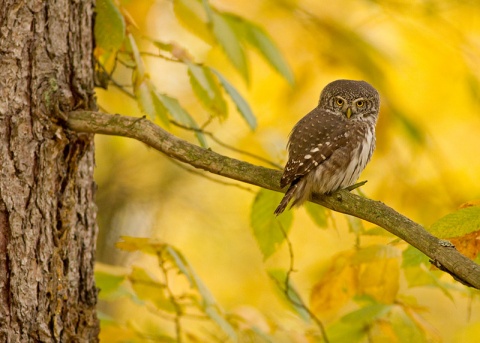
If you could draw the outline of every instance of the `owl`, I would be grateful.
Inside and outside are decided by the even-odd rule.
[[[354,184],[370,159],[375,148],[375,128],[379,111],[379,94],[371,85],[364,81],[344,80],[336,80],[327,85],[321,93],[318,106],[299,121],[294,127],[290,135],[287,147],[289,154],[289,158],[284,170],[280,183],[282,188],[289,185],[288,189],[274,213],[278,215],[283,212],[291,200],[293,206],[298,206],[310,199],[312,193],[328,194],[350,186]]]

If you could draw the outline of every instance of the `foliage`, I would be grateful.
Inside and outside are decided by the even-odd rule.
[[[106,339],[116,330],[120,330],[133,342],[140,342],[147,337],[151,340],[166,342],[179,342],[187,339],[191,341],[207,341],[214,338],[219,341],[236,341],[247,336],[255,341],[260,340],[270,341],[270,334],[239,313],[227,313],[222,310],[184,256],[175,248],[165,243],[151,239],[128,237],[123,237],[123,241],[116,244],[118,248],[132,252],[136,251],[156,257],[160,274],[158,278],[152,275],[142,267],[135,266],[129,270],[119,270],[111,266],[98,264],[96,272],[97,283],[101,288],[100,298],[107,301],[113,301],[121,297],[127,297],[134,303],[145,311],[153,313],[156,318],[155,328],[153,332],[148,333],[137,330],[134,320],[123,323],[116,322],[101,313],[103,334]],[[186,281],[181,290],[175,290],[173,285]],[[195,330],[195,321],[201,321],[200,327]],[[124,341],[124,336],[117,341]]]
[[[376,153],[366,175],[370,180],[364,192],[430,225],[431,234],[450,241],[468,257],[479,260],[479,203],[473,200],[455,211],[458,204],[478,197],[477,174],[466,169],[479,170],[477,155],[467,155],[480,144],[472,137],[467,150],[446,144],[464,138],[466,130],[478,125],[479,81],[476,59],[479,48],[467,31],[480,32],[468,15],[478,10],[478,5],[450,1],[440,2],[394,3],[390,1],[333,2],[318,9],[301,1],[266,1],[237,6],[225,1],[179,0],[165,1],[172,20],[158,35],[147,31],[145,15],[131,1],[98,0],[95,31],[98,84],[119,90],[141,113],[176,134],[193,133],[200,145],[260,161],[284,160],[285,135],[306,108],[299,105],[316,97],[318,88],[334,77],[367,78],[382,91],[382,105]],[[163,240],[126,237],[116,246],[136,258],[132,266],[120,268],[98,262],[96,278],[105,311],[100,312],[103,341],[144,341],[321,342],[406,342],[469,341],[478,331],[478,294],[451,280],[448,276],[432,267],[426,256],[382,230],[358,219],[342,216],[310,203],[276,217],[272,214],[282,195],[267,190],[251,191],[206,182],[200,186],[176,167],[134,148],[131,161],[126,150],[108,148],[104,154],[108,172],[100,176],[99,206],[112,212],[102,230],[119,231],[119,213],[124,213],[128,202],[151,203],[152,213],[161,212],[146,226],[156,227]],[[139,209],[139,220],[129,223],[129,235],[154,236],[137,228],[148,217]],[[188,34],[171,37],[167,35],[173,21]],[[166,85],[183,81],[182,92],[177,93]],[[108,110],[113,107],[119,97],[99,103]],[[454,89],[454,95],[441,90],[443,82]],[[240,116],[229,116],[229,107],[235,108]],[[344,6],[359,6],[346,14]],[[160,69],[151,59],[168,65]],[[147,194],[140,202],[135,192]],[[296,91],[288,88],[296,79]],[[157,181],[144,181],[147,174]],[[215,138],[217,134],[230,143]],[[256,155],[246,152],[252,147]]]
[[[120,63],[131,69],[133,94],[128,94],[135,98],[142,112],[153,120],[159,118],[164,125],[168,127],[171,118],[194,130],[201,145],[206,147],[207,143],[195,120],[178,102],[167,95],[159,92],[150,79],[142,55],[150,55],[183,64],[187,67],[192,89],[209,114],[210,118],[225,119],[228,113],[223,91],[230,96],[237,109],[252,129],[256,127],[256,120],[248,104],[239,93],[220,72],[210,67],[194,61],[185,48],[176,43],[166,43],[141,34],[133,21],[126,27],[125,22],[130,18],[123,7],[126,18],[111,0],[101,0],[97,7],[98,20],[95,27],[96,45],[95,55],[102,66],[102,72],[111,75]],[[249,70],[245,53],[246,44],[255,47],[266,60],[293,85],[293,74],[275,45],[263,29],[248,21],[230,13],[219,11],[207,1],[195,0],[177,0],[173,2],[175,15],[193,33],[209,42],[213,40],[221,45],[229,59],[247,83],[249,82]],[[159,50],[155,53],[141,52],[138,46],[140,39],[143,45],[147,44]]]

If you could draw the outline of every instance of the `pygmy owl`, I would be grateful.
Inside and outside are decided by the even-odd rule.
[[[274,213],[277,215],[283,212],[288,204],[292,199],[292,206],[298,206],[310,198],[312,193],[327,194],[350,186],[354,184],[370,159],[375,148],[375,126],[377,121],[379,109],[379,94],[371,85],[364,81],[342,80],[336,80],[327,85],[321,93],[318,106],[299,121],[292,130],[288,143],[289,159],[286,165],[280,182],[281,188],[290,185],[285,195]]]

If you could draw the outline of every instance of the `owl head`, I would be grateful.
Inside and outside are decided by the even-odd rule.
[[[365,81],[345,80],[336,80],[327,85],[323,90],[320,96],[319,107],[324,109],[330,113],[340,116],[349,121],[371,121],[375,122],[378,116],[379,104],[379,95],[375,88]]]

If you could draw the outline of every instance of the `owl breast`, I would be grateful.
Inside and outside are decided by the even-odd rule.
[[[361,131],[357,137],[362,137],[362,139],[357,139],[353,141],[348,145],[334,152],[329,160],[318,166],[318,168],[311,174],[311,178],[307,182],[311,182],[311,191],[322,194],[329,193],[351,186],[356,182],[369,161],[375,148],[375,135],[374,130],[370,127],[357,130]]]
[[[344,132],[344,138],[348,140],[348,144],[337,147],[330,157],[310,171],[303,177],[298,179],[292,183],[286,196],[293,198],[292,206],[298,206],[310,198],[311,193],[328,194],[350,186],[354,184],[367,164],[371,157],[375,148],[375,136],[374,127],[363,123],[360,126]],[[289,199],[279,205],[276,213],[280,213],[284,208]],[[335,148],[335,144],[329,145]]]

